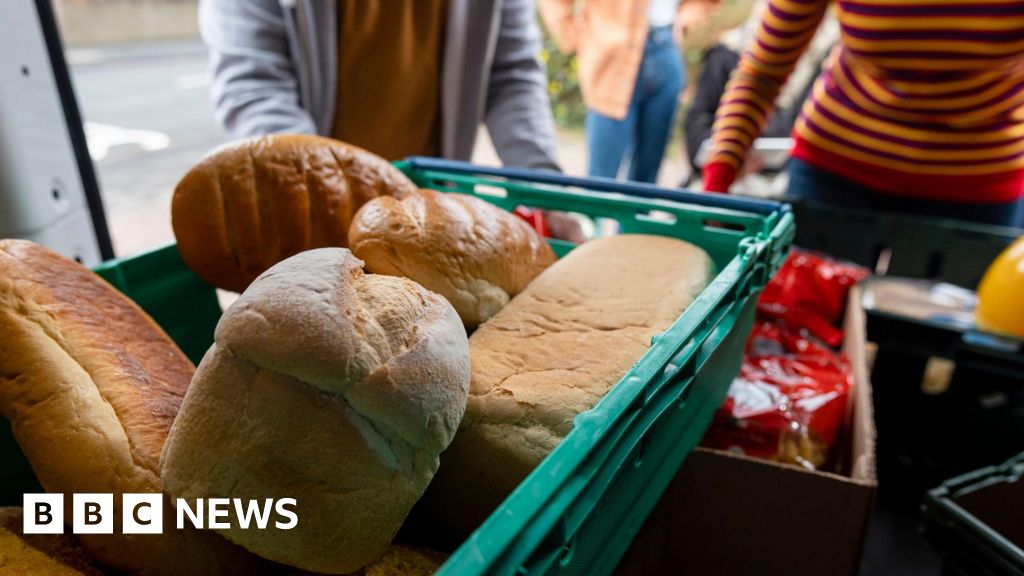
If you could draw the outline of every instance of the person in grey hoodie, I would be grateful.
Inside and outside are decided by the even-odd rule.
[[[532,0],[201,0],[199,11],[200,30],[210,52],[213,77],[212,96],[216,118],[231,138],[277,133],[309,133],[335,137],[363,147],[391,160],[414,154],[469,160],[480,124],[485,123],[500,159],[505,165],[545,170],[558,170],[555,139],[544,66],[536,59],[541,44]]]

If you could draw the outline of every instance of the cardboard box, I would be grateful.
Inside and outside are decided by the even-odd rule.
[[[627,575],[674,573],[729,575],[783,575],[788,576],[857,575],[877,485],[875,466],[875,431],[865,351],[865,320],[858,289],[851,292],[844,324],[844,349],[853,367],[855,384],[847,434],[839,446],[845,450],[843,474],[816,472],[717,450],[699,448],[689,456],[621,562],[616,574]]]

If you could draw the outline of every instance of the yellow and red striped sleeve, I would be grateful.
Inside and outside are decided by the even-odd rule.
[[[781,88],[810,43],[829,6],[829,0],[769,0],[754,37],[743,53],[737,69],[728,83],[717,111],[713,132],[713,148],[705,168],[704,181],[705,190],[723,192],[731,185],[751,145],[761,132],[774,108],[774,102]]]

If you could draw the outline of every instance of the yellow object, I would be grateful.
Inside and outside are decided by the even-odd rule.
[[[976,311],[976,319],[979,327],[988,331],[1002,333],[1024,338],[1024,235],[1013,243],[995,259],[986,272],[978,288],[978,305]]]

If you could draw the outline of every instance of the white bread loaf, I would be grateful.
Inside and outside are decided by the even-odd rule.
[[[83,266],[30,242],[18,240],[0,240],[0,413],[11,422],[13,433],[42,486],[49,492],[66,494],[65,521],[70,524],[72,493],[114,493],[115,534],[82,534],[79,538],[88,552],[103,564],[128,573],[179,575],[252,573],[259,559],[213,533],[174,529],[170,504],[164,506],[165,530],[162,536],[120,534],[121,494],[162,492],[159,465],[160,452],[194,371],[193,365],[148,315],[126,297]]]
[[[430,549],[399,544],[392,544],[387,549],[376,561],[353,573],[349,576],[432,576],[441,566],[445,562],[447,555]],[[286,576],[313,576],[317,573],[298,570],[293,572],[289,572]]]
[[[178,183],[172,201],[172,225],[182,258],[201,279],[217,287],[240,292],[256,277],[272,265],[301,251],[323,247],[346,247],[351,218],[366,201],[381,195],[400,195],[415,190],[413,183],[387,161],[361,148],[328,138],[310,135],[275,134],[232,142],[213,151],[193,167]]]
[[[463,538],[479,525],[528,474],[571,430],[574,416],[593,407],[650,347],[652,337],[670,326],[711,280],[713,264],[706,252],[692,244],[662,236],[624,235],[595,240],[580,246],[545,271],[470,338],[472,380],[466,414],[453,443],[443,456],[441,468],[423,501],[424,512],[454,538]]]
[[[22,508],[6,507],[0,509],[0,573],[9,576],[31,576],[35,575],[58,576],[104,576],[104,573],[71,534],[36,534],[24,535],[23,530],[23,518],[24,512]]]
[[[258,277],[226,312],[216,328],[215,343],[201,363],[168,438],[161,466],[168,493],[190,500],[220,496],[245,499],[296,498],[297,527],[290,530],[240,530],[232,520],[232,529],[219,531],[229,539],[266,558],[308,570],[327,573],[347,573],[367,565],[385,549],[435,473],[440,452],[448,446],[463,415],[469,383],[468,337],[451,304],[406,278],[362,274],[362,263],[346,249],[326,248],[304,252],[280,262]]]
[[[423,189],[406,194],[400,199],[388,196],[380,196],[368,202],[356,213],[349,231],[349,244],[354,254],[366,262],[367,269],[373,273],[407,277],[448,299],[467,326],[474,327],[484,322],[503,307],[531,281],[555,260],[555,255],[545,241],[522,219],[479,198],[462,194],[449,194]]]

